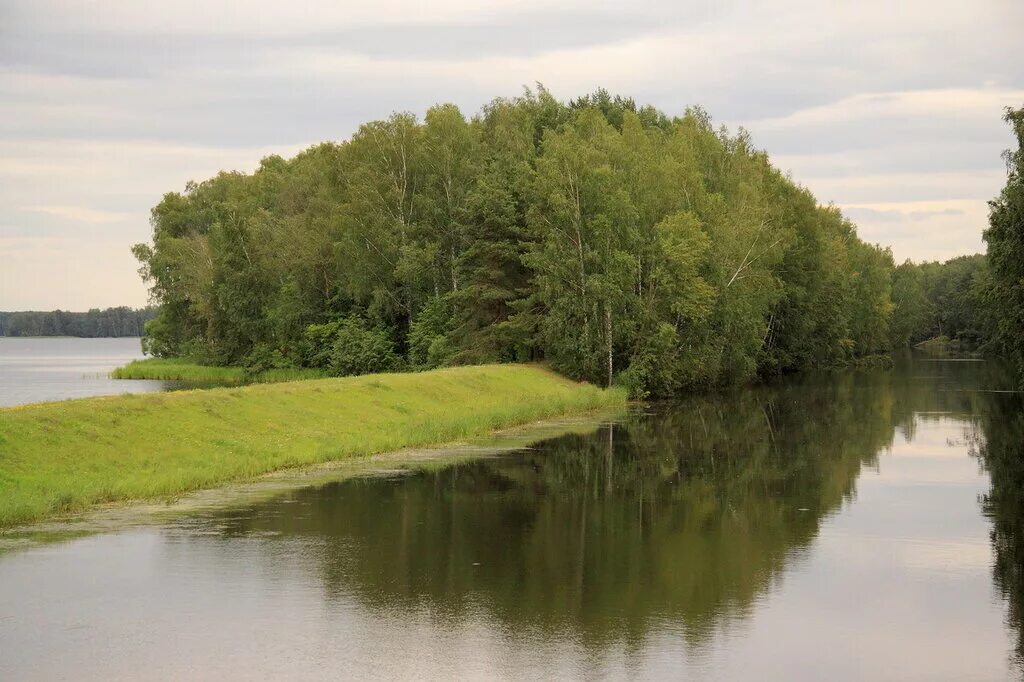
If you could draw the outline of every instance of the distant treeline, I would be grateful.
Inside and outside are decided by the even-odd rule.
[[[914,305],[903,281],[894,301],[894,263],[889,250],[862,242],[850,221],[773,166],[746,133],[717,128],[699,107],[674,117],[603,91],[568,102],[558,101],[542,88],[514,99],[497,99],[469,119],[453,105],[434,106],[421,121],[406,112],[363,125],[350,140],[313,146],[294,158],[267,157],[254,174],[226,173],[166,195],[152,211],[153,243],[134,247],[161,313],[147,327],[149,353],[261,368],[314,367],[341,374],[493,361],[545,360],[569,376],[601,383],[622,382],[636,394],[671,395],[691,387],[746,380],[755,376],[859,361],[936,331],[974,334],[974,322],[950,318],[938,297],[905,329],[892,321],[894,308]],[[928,296],[941,296],[928,266],[906,266],[897,279],[918,267]]]
[[[990,275],[985,254],[958,257],[944,262],[927,262],[918,264],[908,261],[895,268],[893,275],[893,299],[896,306],[891,324],[893,342],[896,347],[916,344],[943,336],[965,349],[980,350],[990,338],[992,322],[986,298],[991,286]]]
[[[40,311],[0,312],[0,336],[16,337],[39,336],[103,337],[134,337],[143,336],[145,332],[145,323],[153,319],[158,312],[152,307],[137,309],[126,307],[102,309],[92,309],[87,312],[51,311]]]

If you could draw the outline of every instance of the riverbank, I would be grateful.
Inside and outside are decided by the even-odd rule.
[[[420,373],[372,375],[202,390],[85,399],[0,409],[0,527],[87,508],[98,503],[167,497],[228,482],[247,480],[271,471],[405,448],[445,443],[483,435],[495,430],[549,418],[625,404],[625,393],[573,382],[535,365],[492,365],[443,369]]]
[[[202,365],[186,358],[149,358],[133,361],[112,371],[109,376],[113,379],[178,381],[217,384],[250,383],[268,383],[323,378],[327,376],[324,371],[315,369],[273,369],[255,373],[247,373],[246,368]]]
[[[915,349],[929,355],[940,358],[979,358],[984,357],[976,345],[968,344],[959,339],[952,339],[943,335],[919,343],[914,346]]]

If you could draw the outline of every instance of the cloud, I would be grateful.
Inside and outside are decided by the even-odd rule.
[[[149,210],[166,191],[180,191],[189,179],[203,179],[223,169],[253,170],[261,158],[274,153],[292,155],[299,147],[267,147],[241,148],[182,145],[144,140],[14,140],[0,140],[0,258],[0,309],[86,309],[97,306],[144,305],[148,297],[129,246],[150,239]],[[45,203],[54,199],[63,201],[59,204]]]
[[[222,0],[214,4],[203,0],[181,0],[155,8],[130,0],[107,0],[100,4],[87,0],[35,0],[17,6],[13,14],[18,21],[39,30],[84,30],[109,35],[149,32],[192,35],[201,34],[254,36],[304,34],[335,28],[406,24],[424,27],[451,22],[474,22],[483,18],[547,6],[543,0],[441,0],[427,4],[414,0],[379,0],[373,3],[356,4],[309,0],[284,4],[267,0]],[[588,3],[578,2],[564,4],[583,9]]]
[[[936,210],[923,210],[904,212],[895,209],[881,210],[856,206],[849,206],[844,208],[844,214],[855,221],[861,220],[879,222],[898,222],[908,220],[919,221],[941,216],[960,216],[965,214],[964,209],[954,208],[947,208]]]
[[[1005,56],[1016,53],[1024,12],[1021,2],[965,3],[954,0],[842,3],[783,0],[773,3],[656,1],[625,4],[602,0],[390,1],[367,3],[184,0],[156,5],[125,0],[12,0],[0,6],[0,238],[60,238],[69,248],[33,263],[39,285],[26,292],[12,290],[12,279],[0,282],[0,308],[16,297],[37,307],[67,306],[66,297],[145,299],[127,245],[148,238],[148,210],[165,193],[229,167],[250,171],[268,152],[288,155],[322,139],[346,139],[361,122],[450,100],[471,113],[495,96],[519,94],[523,85],[541,81],[560,97],[574,97],[602,85],[677,115],[690,104],[703,104],[718,121],[746,126],[777,163],[824,201],[850,208],[865,235],[891,245],[897,254],[928,258],[977,250],[985,220],[985,203],[1005,180],[999,154],[1010,142],[1000,108],[1024,103],[1024,65]],[[94,244],[106,244],[118,254],[103,266],[117,270],[117,280],[61,284],[75,267],[64,254],[95,253]],[[934,209],[910,208],[913,202],[942,203]]]
[[[124,221],[131,217],[130,213],[97,210],[85,207],[65,206],[31,206],[24,209],[33,212],[42,213],[68,219],[74,221],[89,223],[107,223]]]
[[[109,307],[123,305],[141,306],[146,303],[146,295],[136,272],[138,265],[124,243],[119,240],[100,239],[30,238],[7,238],[0,236],[0,310],[54,309],[87,310],[93,307]]]
[[[960,255],[985,251],[981,233],[987,226],[988,208],[986,202],[967,199],[939,199],[922,201],[898,201],[840,205],[843,212],[857,223],[859,235],[870,242],[890,246],[897,263],[909,258],[917,261],[944,260]]]
[[[785,116],[756,121],[751,124],[766,130],[816,127],[820,126],[831,127],[865,119],[876,122],[911,120],[932,125],[933,121],[962,120],[966,117],[987,118],[1004,107],[1024,99],[1024,89],[1002,89],[986,87],[979,89],[957,88],[910,91],[862,93],[826,104],[799,110]]]
[[[948,216],[961,216],[965,214],[964,210],[955,208],[946,208],[946,209],[926,211],[913,211],[909,213],[910,219],[915,221],[926,220],[931,217]]]
[[[41,238],[7,237],[0,236],[0,256],[17,257],[19,252],[24,252],[43,249],[48,250],[61,250],[67,245],[64,240],[57,238]]]

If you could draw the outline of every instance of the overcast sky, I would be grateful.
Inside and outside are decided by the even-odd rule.
[[[891,247],[897,259],[941,259],[982,250],[987,204],[1003,185],[1006,171],[999,153],[1011,143],[1009,128],[1000,119],[1005,105],[1024,106],[1024,3],[1019,0],[907,0],[629,3],[617,1],[466,0],[334,2],[0,0],[0,310],[144,305],[147,296],[128,247],[151,236],[147,213],[163,194],[227,168],[251,171],[269,152],[290,155],[316,141],[345,139],[364,121],[385,117],[395,109],[421,113],[433,103],[452,101],[469,115],[494,96],[515,96],[526,85],[542,81],[558,98],[571,98],[602,86],[676,115],[690,104],[702,104],[720,124],[746,126],[759,146],[825,203],[835,202],[858,224],[861,237]]]

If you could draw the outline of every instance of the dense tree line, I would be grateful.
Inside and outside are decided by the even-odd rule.
[[[964,350],[981,350],[990,338],[992,321],[987,300],[991,283],[985,254],[977,254],[950,259],[945,262],[928,262],[916,264],[908,260],[893,270],[892,293],[895,308],[891,324],[892,343],[895,348],[911,345],[938,338],[949,339],[955,346]]]
[[[1008,175],[1006,184],[999,196],[990,201],[990,226],[983,236],[988,246],[988,261],[991,272],[990,285],[986,292],[986,302],[991,319],[990,330],[990,346],[994,352],[1009,358],[1016,368],[1019,383],[1024,388],[1024,108],[1015,110],[1007,109],[1005,119],[1012,127],[1017,146],[1004,152]]]
[[[21,336],[45,336],[100,337],[143,337],[145,324],[156,317],[156,310],[150,307],[138,309],[126,307],[116,307],[105,309],[91,309],[87,312],[53,311],[36,311],[0,312],[0,336],[16,337]]]
[[[542,89],[511,99],[497,99],[469,120],[453,105],[434,106],[421,121],[405,112],[366,124],[347,142],[319,144],[288,160],[268,156],[254,174],[226,173],[166,195],[152,211],[153,244],[134,247],[161,313],[149,326],[148,351],[158,355],[185,355],[220,364],[324,366],[339,374],[462,363],[543,359],[573,377],[604,383],[617,378],[638,392],[667,395],[689,387],[814,366],[831,366],[889,350],[892,260],[889,251],[860,241],[852,224],[772,166],[745,133],[716,129],[700,108],[675,118],[602,91],[564,104]]]

